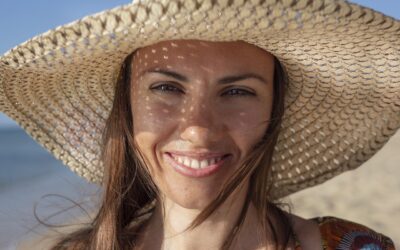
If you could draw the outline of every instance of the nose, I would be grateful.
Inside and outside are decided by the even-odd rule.
[[[189,109],[182,113],[181,125],[182,129],[181,138],[184,140],[191,142],[192,145],[196,145],[199,147],[209,147],[216,142],[220,141],[223,135],[223,123],[218,115],[212,107],[209,107],[212,105],[202,103],[195,106],[191,106]]]

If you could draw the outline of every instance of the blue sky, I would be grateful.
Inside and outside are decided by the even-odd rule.
[[[1,0],[0,5],[0,54],[4,54],[8,50],[17,45],[36,35],[63,24],[73,21],[86,15],[98,12],[102,10],[120,5],[129,3],[129,0],[115,0],[111,1],[103,0],[71,0],[65,1],[43,0],[26,1],[20,0]],[[351,1],[374,9],[396,18],[400,19],[400,0],[353,0]],[[7,118],[4,114],[0,113],[0,128],[4,127],[15,126],[13,121]]]

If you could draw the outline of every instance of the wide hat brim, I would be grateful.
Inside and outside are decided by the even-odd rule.
[[[79,175],[93,182],[101,182],[103,174],[102,164],[99,158],[102,132],[112,105],[116,76],[125,57],[135,49],[161,41],[175,39],[196,39],[212,41],[229,41],[242,40],[267,50],[279,59],[287,71],[289,83],[281,132],[274,152],[272,170],[274,178],[273,196],[279,198],[325,181],[342,172],[358,167],[384,145],[400,126],[400,22],[370,9],[343,1],[315,0],[247,0],[219,1],[201,0],[136,1],[136,2],[90,16],[35,37],[11,50],[0,58],[0,110],[13,119],[44,147]]]

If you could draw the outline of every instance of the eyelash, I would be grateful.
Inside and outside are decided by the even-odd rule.
[[[176,87],[169,84],[160,84],[160,85],[153,87],[149,88],[152,90],[160,91],[165,92],[174,92],[176,91],[172,91],[171,88],[172,88],[179,91],[181,93],[183,93],[183,91]],[[171,89],[167,90],[164,88],[161,87],[167,87]]]
[[[149,88],[152,90],[166,92],[176,92],[174,90],[178,90],[180,93],[184,93],[183,91],[176,87],[169,84],[160,84],[160,85],[153,87]],[[235,90],[236,93],[240,92],[243,94],[233,94],[232,96],[244,97],[245,96],[255,96],[255,94],[243,89],[237,88],[233,88],[228,90],[229,91]],[[169,88],[169,90],[165,89],[168,88]],[[172,91],[171,88],[174,89]],[[225,95],[225,94],[226,93],[222,94]]]

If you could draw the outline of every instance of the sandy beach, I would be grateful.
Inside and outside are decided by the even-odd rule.
[[[342,174],[333,179],[328,181],[321,185],[301,191],[291,196],[286,200],[292,204],[293,212],[303,217],[308,218],[319,216],[334,216],[360,223],[388,236],[395,242],[396,248],[400,248],[400,137],[400,131],[398,131],[381,150],[359,168]]]
[[[87,209],[93,206],[93,194],[97,192],[97,187],[88,183],[71,172],[52,157],[20,130],[8,131],[3,129],[0,134],[0,249],[14,250],[19,242],[24,241],[29,238],[44,234],[46,228],[38,225],[33,213],[34,204],[38,201],[37,213],[41,219],[63,208],[71,206],[71,202],[56,196],[44,196],[50,194],[56,194],[63,195],[75,201],[82,201]],[[307,218],[318,216],[335,216],[363,224],[389,236],[395,241],[396,245],[400,248],[400,227],[397,225],[400,221],[400,130],[379,152],[361,167],[356,170],[345,173],[332,180],[313,188],[302,191],[291,196],[286,199],[292,206],[294,213]],[[82,215],[81,211],[74,209],[50,219],[51,223],[59,223]]]

